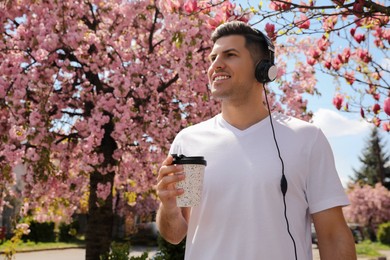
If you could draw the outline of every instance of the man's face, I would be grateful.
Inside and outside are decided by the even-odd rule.
[[[214,97],[224,99],[245,99],[245,95],[250,94],[252,89],[258,85],[254,75],[254,62],[249,51],[245,46],[245,37],[238,35],[232,35],[219,38],[215,43],[209,56],[211,64],[208,70],[208,76],[211,87],[211,91]]]

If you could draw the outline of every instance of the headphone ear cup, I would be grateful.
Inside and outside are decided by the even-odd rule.
[[[277,73],[277,67],[272,63],[268,60],[262,60],[258,62],[255,69],[255,76],[258,82],[263,83],[271,82],[272,81],[276,79]]]

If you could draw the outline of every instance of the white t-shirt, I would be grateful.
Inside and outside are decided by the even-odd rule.
[[[288,234],[284,211],[283,197],[280,186],[282,167],[273,137],[269,117],[244,130],[239,130],[225,121],[220,114],[211,119],[185,129],[177,135],[170,150],[170,154],[183,154],[187,156],[204,156],[207,162],[201,205],[192,208],[187,235],[185,260],[235,260],[239,259],[252,260],[283,260],[294,259],[294,248],[292,240]],[[328,142],[320,129],[309,123],[277,113],[272,115],[277,140],[285,167],[284,171],[288,182],[288,188],[286,196],[287,214],[291,233],[296,243],[298,260],[312,259],[310,214],[336,206],[347,205],[348,201],[335,168],[333,154]]]

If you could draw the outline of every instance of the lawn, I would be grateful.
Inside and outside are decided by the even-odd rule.
[[[36,243],[30,241],[25,243],[22,242],[17,244],[16,248],[14,249],[19,252],[28,251],[41,250],[60,249],[69,248],[82,247],[86,246],[84,241],[76,242],[71,242],[67,243],[61,242],[40,242]],[[6,250],[10,248],[11,244],[10,241],[6,241],[6,242],[0,245],[0,253],[2,253]]]
[[[381,255],[379,252],[379,250],[390,250],[390,246],[375,242],[372,242],[368,240],[363,241],[363,242],[356,244],[356,248],[357,254],[361,256],[376,257]]]

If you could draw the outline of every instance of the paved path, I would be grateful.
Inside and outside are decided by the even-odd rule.
[[[15,256],[14,260],[85,260],[85,248],[78,248],[76,249],[71,249],[53,250],[37,251],[33,252],[17,253]],[[134,247],[131,252],[130,256],[141,256],[143,252],[147,251],[150,252],[148,256],[153,256],[157,252],[156,248],[140,247]],[[0,260],[5,260],[4,255],[0,255]]]
[[[17,253],[15,256],[15,260],[75,260],[85,260],[85,249],[65,249],[61,250],[53,250],[33,252],[21,253]],[[156,252],[156,248],[138,247],[134,247],[130,255],[133,256],[139,256],[145,251],[150,251],[149,256],[153,256]],[[315,247],[313,247],[313,260],[320,260],[318,249]],[[358,257],[358,260],[376,260],[379,258],[367,257]],[[387,257],[387,260],[390,260],[390,251],[382,251],[381,253]],[[0,255],[0,260],[4,260],[5,259],[3,255]]]

